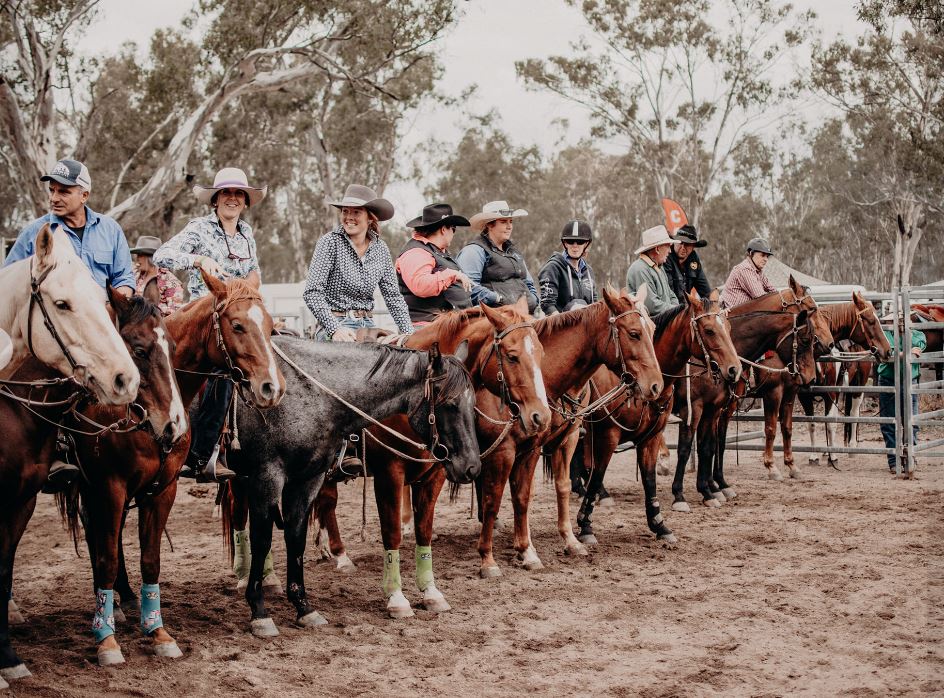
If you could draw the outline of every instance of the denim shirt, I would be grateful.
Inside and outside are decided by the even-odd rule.
[[[135,279],[132,267],[129,246],[120,225],[112,218],[95,212],[85,206],[86,224],[81,240],[69,226],[57,215],[49,213],[30,223],[22,230],[4,262],[4,267],[33,255],[35,251],[35,239],[44,225],[48,223],[54,231],[59,228],[66,232],[77,255],[85,262],[97,283],[104,288],[107,281],[115,288],[123,286],[135,289]]]

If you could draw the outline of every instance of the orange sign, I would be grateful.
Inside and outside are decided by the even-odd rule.
[[[677,202],[664,197],[661,201],[666,217],[666,227],[670,235],[674,235],[677,230],[688,223],[687,218],[681,206]]]

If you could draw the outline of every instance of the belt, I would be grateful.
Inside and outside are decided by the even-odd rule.
[[[372,311],[358,309],[354,309],[346,311],[342,310],[333,310],[332,308],[331,313],[336,317],[368,318],[372,318]]]

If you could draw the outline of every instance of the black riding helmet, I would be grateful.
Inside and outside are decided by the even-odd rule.
[[[751,239],[747,246],[747,253],[760,252],[770,255],[774,254],[768,243],[765,239],[759,237]]]
[[[561,243],[578,241],[592,242],[593,238],[591,228],[588,223],[578,220],[570,220],[564,226],[561,233]]]

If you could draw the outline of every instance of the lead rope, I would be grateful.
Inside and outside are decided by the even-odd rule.
[[[367,478],[368,474],[366,461],[367,459],[366,436],[368,432],[365,427],[362,431],[361,443],[362,443],[362,469],[363,474],[362,493],[362,519],[359,537],[361,542],[366,542],[367,487]]]

